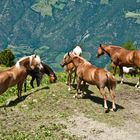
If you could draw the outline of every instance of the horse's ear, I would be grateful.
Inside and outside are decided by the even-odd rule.
[[[102,47],[102,44],[100,44],[100,47]]]
[[[34,53],[35,59],[37,57],[36,53],[35,55]]]
[[[68,52],[68,56],[70,56],[70,52]]]

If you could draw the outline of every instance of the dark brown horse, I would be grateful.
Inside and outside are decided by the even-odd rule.
[[[21,96],[22,88],[25,78],[26,79],[28,72],[28,70],[33,69],[40,69],[42,68],[41,61],[39,57],[40,56],[32,55],[31,56],[27,56],[22,58],[18,61],[17,62],[14,66],[4,71],[0,72],[0,94],[4,93],[8,88],[13,86],[17,84],[18,93],[17,94],[18,98],[22,97]]]
[[[57,79],[56,75],[52,69],[51,68],[51,67],[46,64],[41,62],[42,66],[43,67],[39,70],[40,69],[33,70],[29,70],[28,73],[32,78],[30,82],[30,84],[32,87],[33,89],[34,87],[34,83],[33,85],[34,80],[36,80],[38,88],[40,85],[40,83],[42,78],[44,74],[47,74],[49,77],[49,82],[51,83],[55,83]],[[25,93],[26,91],[26,81],[25,79],[24,88]]]
[[[107,87],[111,96],[112,100],[112,110],[116,109],[115,102],[115,90],[114,92],[116,85],[116,81],[110,72],[107,71],[103,69],[99,68],[98,68],[94,66],[90,63],[81,57],[76,55],[73,53],[68,53],[67,57],[64,58],[61,64],[62,68],[63,67],[68,64],[72,62],[74,65],[76,69],[77,83],[77,92],[74,97],[77,97],[78,95],[79,90],[82,80],[84,84],[85,87],[86,82],[92,85],[96,85],[104,99],[104,106],[106,109],[108,108],[107,103],[107,98],[105,90],[105,87]]]
[[[128,50],[119,46],[108,45],[104,45],[100,44],[100,46],[98,48],[96,56],[98,57],[104,54],[110,55],[108,56],[110,57],[113,70],[113,73],[115,76],[116,72],[116,67],[119,66],[120,71],[120,75],[122,78],[121,82],[123,82],[123,70],[122,68],[123,66],[132,67],[130,66],[134,67],[138,67],[136,68],[140,69],[140,50]],[[140,85],[140,77],[139,80],[137,84],[136,83],[136,87],[139,87]]]

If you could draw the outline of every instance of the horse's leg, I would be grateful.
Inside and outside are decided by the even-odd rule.
[[[69,71],[67,77],[66,85],[69,85]]]
[[[74,73],[73,84],[75,84],[76,74],[75,70]]]
[[[23,80],[23,82],[19,82],[17,85],[18,92],[17,93],[18,99],[22,98],[21,97],[22,90],[22,86],[24,82]]]
[[[116,69],[117,67],[112,61],[111,65],[112,63],[113,75],[116,75]]]
[[[78,76],[76,79],[77,80],[77,84],[76,93],[73,97],[75,98],[79,95],[78,94],[80,87],[81,83],[81,80]]]
[[[85,91],[86,86],[86,82],[84,81],[83,80],[82,91],[81,97],[85,97],[83,96],[87,94]]]
[[[140,78],[139,76],[139,81],[137,83],[135,87],[140,88]]]
[[[115,91],[112,89],[109,90],[111,96],[112,102],[112,108],[109,110],[114,111],[116,110],[115,99]]]
[[[37,87],[38,86],[39,87],[41,82],[42,76],[43,75],[40,75],[36,76]]]
[[[36,76],[32,76],[32,78],[30,82],[30,84],[32,87],[33,88],[34,88],[33,81],[34,83],[35,77]]]
[[[122,66],[119,66],[120,71],[121,83],[119,84],[123,84],[124,79],[123,78],[123,70]]]
[[[43,74],[39,72],[36,76],[35,78],[36,78],[37,85],[39,88],[43,75]]]
[[[104,107],[107,111],[108,109],[107,102],[107,98],[106,93],[104,89],[105,88],[100,88],[100,90],[99,88],[100,92],[104,99]]]
[[[24,92],[26,92],[26,89],[27,83],[25,78],[24,85]]]
[[[68,77],[69,75],[68,80],[68,87],[69,85],[68,91],[72,90],[71,89],[71,85],[72,75],[72,71],[70,71]]]
[[[38,87],[40,86],[40,79],[36,77],[37,88]]]

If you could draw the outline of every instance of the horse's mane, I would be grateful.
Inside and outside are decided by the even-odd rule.
[[[24,60],[25,59],[29,58],[29,56],[25,56],[21,58],[16,62],[15,66],[18,68],[20,67],[20,62]]]
[[[74,56],[75,57],[76,57],[82,61],[84,63],[92,65],[91,63],[84,58],[80,56],[76,56],[78,55]]]
[[[48,75],[53,74],[56,78],[56,76],[53,70],[46,64],[42,62],[41,63],[42,65],[46,74]]]
[[[109,45],[110,47],[115,48],[124,48],[120,46]]]
[[[20,66],[20,62],[28,58],[29,58],[29,62],[31,66],[33,56],[35,56],[36,62],[37,60],[40,64],[41,61],[39,56],[37,55],[32,55],[30,56],[25,56],[21,58],[17,61],[15,65],[16,65],[17,68],[21,67]]]

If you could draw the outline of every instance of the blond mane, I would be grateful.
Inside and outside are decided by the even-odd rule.
[[[20,62],[23,61],[23,60],[28,58],[30,56],[25,56],[21,58],[17,61],[15,66],[18,68],[20,68]]]
[[[89,62],[84,58],[80,56],[76,56],[78,55],[74,56],[75,57],[76,57],[83,61],[84,63],[92,65],[90,62]]]
[[[25,56],[19,59],[16,63],[16,67],[19,68],[20,68],[20,62],[28,58],[29,58],[29,63],[30,67],[32,64],[32,60],[35,55],[30,55],[32,56]],[[36,55],[35,59],[39,64],[41,62],[40,57],[37,55]]]

